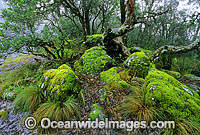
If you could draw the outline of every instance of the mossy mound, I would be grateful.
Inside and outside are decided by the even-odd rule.
[[[66,65],[62,65],[57,69],[51,69],[46,72],[41,79],[41,83],[40,85],[41,87],[45,97],[48,98],[49,101],[66,101],[68,98],[69,97],[74,95],[75,96],[79,93],[80,89],[80,81],[79,79],[71,69],[70,67]]]
[[[157,70],[153,70],[148,73],[148,76],[144,79],[146,79],[146,88],[145,86],[146,93],[145,97],[148,105],[157,107],[166,114],[168,114],[168,117],[177,118],[200,118],[200,100],[198,94],[193,90],[186,86],[182,84],[177,80],[173,77],[164,72]]]
[[[89,49],[85,51],[85,52],[78,61],[75,62],[74,67],[76,72],[85,73],[83,74],[97,75],[102,71],[107,69],[112,65],[114,64],[114,60],[109,56],[107,55],[105,49],[104,51],[102,47],[93,47]]]
[[[108,83],[106,84],[111,84],[111,83],[117,87],[126,88],[131,87],[131,85],[126,82],[127,81],[122,80],[119,73],[118,72],[118,68],[116,67],[114,67],[106,71],[100,73],[100,77],[102,81]]]
[[[87,40],[85,42],[84,40],[82,46],[87,46],[85,47],[90,48],[96,46],[102,46],[103,44],[103,40],[102,36],[104,35],[101,34],[93,34],[95,35],[91,35],[87,36]]]
[[[127,49],[129,50],[131,54],[137,52],[142,52],[143,51],[149,58],[151,56],[153,52],[149,50],[144,49],[140,47],[132,47]]]
[[[148,74],[148,70],[149,71],[151,67],[151,63],[149,57],[147,56],[146,55],[144,52],[138,52],[134,53],[127,58],[124,63],[124,65],[130,69],[130,74],[135,75],[139,77],[145,78],[144,77]]]
[[[168,74],[172,76],[177,79],[178,79],[182,76],[181,75],[179,72],[167,70],[161,70]]]

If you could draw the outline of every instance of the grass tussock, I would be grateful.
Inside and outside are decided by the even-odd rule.
[[[147,121],[147,123],[148,123],[153,120],[158,119],[158,116],[162,117],[160,116],[158,109],[157,111],[155,107],[150,107],[146,105],[145,98],[145,94],[143,90],[138,88],[139,89],[134,89],[133,92],[122,100],[120,105],[117,107],[117,111],[119,111],[121,115],[122,116],[126,118],[131,118],[135,117],[138,121]]]
[[[36,86],[32,86],[30,87],[27,88],[29,89],[25,89],[19,93],[16,97],[14,101],[14,104],[15,110],[19,110],[18,109],[22,111],[23,112],[34,112],[37,108],[41,102],[42,100],[42,95],[39,88]]]
[[[73,98],[69,98],[66,102],[60,103],[49,102],[41,104],[39,108],[35,111],[33,115],[34,115],[34,117],[38,120],[36,121],[41,121],[42,118],[47,118],[47,117],[51,119],[52,120],[60,121],[61,120],[68,120],[76,114],[80,115],[79,114],[77,106],[76,108],[77,103],[75,102]]]
[[[174,130],[173,128],[168,129],[167,127],[167,129],[163,129],[161,132],[161,135],[198,135],[200,132],[200,123],[198,121],[194,120],[188,120],[181,118],[179,118],[175,120],[175,126]]]

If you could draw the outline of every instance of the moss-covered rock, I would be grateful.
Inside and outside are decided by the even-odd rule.
[[[107,55],[105,49],[104,51],[102,47],[93,47],[89,49],[81,56],[81,58],[77,61],[75,62],[74,67],[76,72],[84,73],[85,74],[87,73],[91,75],[98,75],[101,71],[105,70],[110,67],[110,66],[114,64],[114,60],[109,56]]]
[[[144,49],[140,47],[132,47],[127,49],[129,50],[131,54],[137,52],[142,52],[143,51],[149,58],[151,56],[153,52],[149,50]]]
[[[145,86],[146,93],[145,98],[146,96],[146,101],[148,105],[157,107],[166,114],[170,117],[175,118],[184,118],[188,117],[193,118],[200,118],[200,100],[198,94],[193,90],[186,86],[182,84],[177,80],[173,77],[164,72],[157,70],[153,70],[148,73],[148,76],[144,79],[146,79],[146,88]]]
[[[46,72],[41,79],[41,85],[42,91],[45,97],[49,99],[47,100],[54,101],[65,101],[71,96],[75,96],[79,93],[80,89],[80,81],[79,79],[71,69],[70,67],[66,65],[62,65],[57,69],[51,69]]]
[[[116,67],[114,67],[106,71],[100,73],[100,77],[102,81],[107,83],[108,84],[113,83],[111,84],[115,85],[116,87],[127,88],[132,86],[126,82],[127,81],[122,80],[119,73],[118,72],[118,68]]]
[[[161,70],[168,74],[172,76],[177,79],[178,79],[182,76],[181,75],[179,72],[167,70]]]
[[[104,35],[101,34],[93,34],[95,35],[91,35],[87,36],[87,40],[85,42],[84,40],[82,46],[87,46],[85,47],[90,48],[96,46],[102,46],[103,44],[103,40],[102,36]]]
[[[145,78],[144,77],[148,74],[148,70],[149,71],[151,67],[151,63],[149,57],[144,54],[146,53],[142,52],[138,52],[134,53],[127,58],[124,63],[124,65],[130,69],[130,74],[135,75],[139,77]]]

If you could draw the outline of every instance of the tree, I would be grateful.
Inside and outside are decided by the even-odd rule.
[[[85,41],[88,34],[95,34],[101,31],[109,24],[107,22],[114,12],[117,4],[112,5],[112,1],[108,1],[104,0],[100,1],[94,0],[74,1],[72,0],[66,1],[34,0],[25,1],[23,0],[9,0],[8,3],[9,8],[3,10],[1,14],[1,18],[5,18],[6,22],[1,24],[1,30],[0,34],[1,38],[1,48],[2,52],[9,52],[11,53],[16,52],[27,53],[31,53],[45,57],[49,59],[59,59],[65,62],[66,56],[65,49],[80,50],[75,48],[74,44],[68,41],[70,39],[81,38],[81,32]],[[6,34],[8,30],[11,34]],[[104,7],[102,10],[102,6]]]

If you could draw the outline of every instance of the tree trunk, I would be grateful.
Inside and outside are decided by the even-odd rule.
[[[124,17],[126,17],[125,4],[125,0],[120,0],[120,4],[121,18],[121,24],[123,24],[124,23],[126,18]]]

